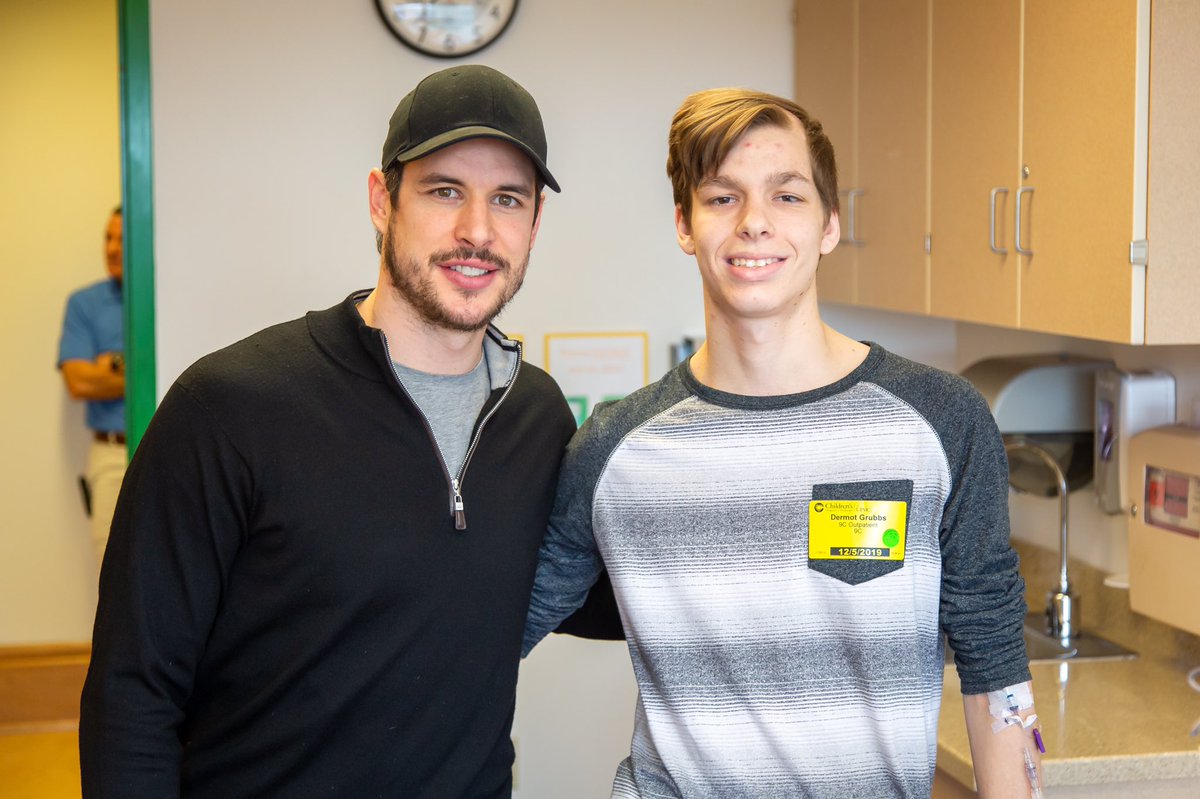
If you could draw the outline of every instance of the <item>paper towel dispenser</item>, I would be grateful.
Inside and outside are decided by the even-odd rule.
[[[1041,354],[987,358],[970,365],[962,373],[985,397],[1004,437],[1030,440],[1053,456],[1066,476],[1069,489],[1074,490],[1089,484],[1093,474],[1094,398],[1095,371],[1113,366],[1113,361],[1068,354]],[[1045,464],[1029,454],[1017,451],[1010,455],[1010,483],[1016,489],[1043,496],[1055,496],[1057,487]]]
[[[1135,501],[1129,493],[1128,470],[1124,467],[1130,437],[1144,430],[1170,424],[1175,421],[1175,381],[1172,375],[1163,371],[1126,371],[1115,368],[1096,371],[1095,402],[1096,432],[1094,445],[1095,489],[1100,509],[1109,514],[1122,513]]]

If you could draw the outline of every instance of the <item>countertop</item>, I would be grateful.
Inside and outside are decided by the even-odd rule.
[[[1045,786],[1077,785],[1195,778],[1200,796],[1200,739],[1189,736],[1189,730],[1200,718],[1200,693],[1193,692],[1186,683],[1186,669],[1141,655],[1137,659],[1054,664],[1040,663],[1031,664],[1035,705],[1047,751],[1042,760]],[[946,667],[938,740],[938,767],[966,786],[975,787],[957,674],[952,664]]]
[[[1195,779],[1200,798],[1200,738],[1188,734],[1200,719],[1200,695],[1189,687],[1186,676],[1190,668],[1200,666],[1200,639],[1129,611],[1127,591],[1102,587],[1103,574],[1072,561],[1072,581],[1084,599],[1084,630],[1097,629],[1106,637],[1140,653],[1133,659],[1031,664],[1035,703],[1047,751],[1043,758],[1044,784],[1048,787]],[[975,787],[958,678],[953,664],[946,665],[938,741],[938,768],[965,786]],[[1015,542],[1029,590],[1031,608],[1039,607],[1033,597],[1042,595],[1057,569],[1054,553]]]

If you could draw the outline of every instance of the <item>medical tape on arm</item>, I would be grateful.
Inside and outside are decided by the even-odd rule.
[[[997,733],[1014,726],[1023,729],[1033,728],[1033,737],[1038,750],[1044,753],[1045,749],[1038,729],[1032,726],[1038,721],[1035,712],[1023,719],[1019,712],[1030,709],[1034,706],[1031,684],[1026,682],[987,693],[989,711],[994,720],[992,726],[993,732]],[[1023,766],[1030,788],[1032,799],[1042,799],[1041,780],[1031,750],[1026,746],[1023,750]]]
[[[1036,712],[1022,719],[1019,712],[1032,708],[1034,704],[1031,683],[1025,682],[998,690],[989,692],[987,696],[990,713],[994,720],[992,727],[994,733],[998,733],[1012,726],[1028,729],[1037,722]]]

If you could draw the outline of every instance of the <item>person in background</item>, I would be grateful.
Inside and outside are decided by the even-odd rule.
[[[671,123],[667,169],[674,189],[676,233],[683,252],[695,257],[703,287],[707,339],[694,355],[657,382],[616,403],[598,406],[568,447],[550,527],[543,544],[525,638],[525,653],[581,602],[604,562],[622,615],[639,690],[631,752],[616,771],[614,797],[929,797],[932,786],[943,675],[943,632],[955,652],[980,796],[1031,796],[1040,778],[1028,664],[1023,642],[1024,586],[1008,536],[1006,455],[986,402],[966,381],[845,336],[821,321],[817,293],[817,265],[839,242],[836,166],[832,146],[818,122],[789,100],[750,90],[703,91],[687,98]]]
[[[72,293],[67,302],[59,345],[57,364],[71,398],[86,401],[86,424],[93,434],[81,483],[90,520],[91,536],[98,563],[103,560],[113,514],[127,461],[125,434],[125,382],[122,285],[123,271],[122,210],[119,206],[111,212],[105,235],[105,260],[109,277]]]
[[[170,388],[141,441],[122,488],[101,580],[91,663],[81,700],[80,749],[83,795],[90,798],[509,797],[514,751],[510,738],[522,633],[538,550],[550,512],[561,455],[575,425],[562,393],[546,373],[522,362],[522,348],[490,323],[521,286],[541,218],[544,186],[560,190],[546,165],[546,138],[536,101],[510,78],[485,66],[454,66],[425,78],[401,100],[390,120],[381,165],[367,176],[368,205],[381,253],[375,289],[357,291],[335,306],[265,330],[196,362]]]

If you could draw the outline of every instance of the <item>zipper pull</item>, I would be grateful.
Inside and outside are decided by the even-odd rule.
[[[452,479],[454,517],[456,530],[466,530],[466,523],[463,499],[461,493],[458,479]]]

